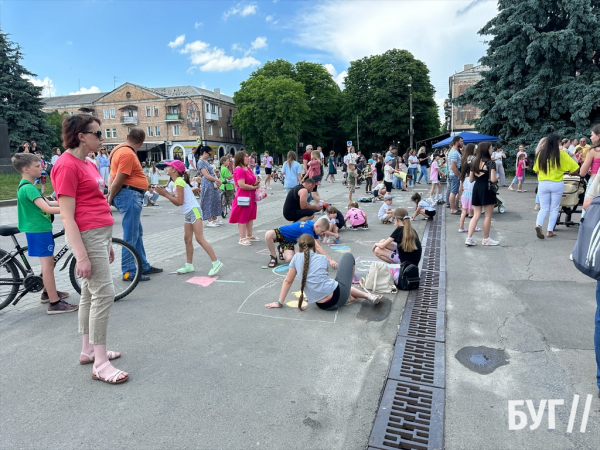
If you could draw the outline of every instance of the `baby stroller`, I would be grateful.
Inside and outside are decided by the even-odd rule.
[[[502,214],[506,213],[505,212],[505,207],[503,199],[498,195],[496,195],[496,201],[495,208],[497,208],[499,213]]]
[[[583,205],[587,184],[585,178],[577,176],[565,175],[564,178],[564,188],[560,204],[560,207],[556,225],[564,225],[568,227],[576,225],[579,225],[579,222],[572,222],[572,216],[575,212],[581,214],[582,210],[577,210],[578,206]],[[561,218],[563,214],[565,214],[565,218],[564,222],[561,222]]]

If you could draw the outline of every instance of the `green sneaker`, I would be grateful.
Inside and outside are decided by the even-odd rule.
[[[177,270],[178,275],[179,274],[183,274],[191,272],[195,271],[194,270],[194,268],[192,264],[186,263],[183,267]]]
[[[209,276],[213,276],[217,274],[223,265],[218,259],[216,262],[213,262],[212,267],[208,274]]]

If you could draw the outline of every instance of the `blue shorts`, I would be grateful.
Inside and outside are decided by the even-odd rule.
[[[459,178],[453,175],[452,175],[450,176],[449,177],[449,183],[451,183],[450,190],[451,194],[458,194],[459,190],[460,182]]]
[[[54,256],[54,246],[55,248],[54,240],[52,232],[44,232],[40,233],[26,233],[26,237],[28,246],[28,255],[32,257],[43,257]]]

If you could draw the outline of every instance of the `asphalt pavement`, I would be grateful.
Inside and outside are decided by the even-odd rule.
[[[362,302],[327,313],[311,305],[304,313],[290,305],[278,310],[267,310],[262,305],[277,299],[286,268],[263,269],[269,259],[264,241],[248,247],[238,245],[237,226],[228,224],[215,229],[205,228],[205,235],[225,265],[216,279],[208,279],[209,259],[196,244],[195,273],[183,276],[169,274],[184,264],[183,217],[178,209],[161,198],[158,207],[144,208],[142,219],[146,252],[151,263],[165,271],[140,284],[133,293],[113,306],[109,322],[108,348],[124,353],[113,365],[130,373],[129,381],[121,385],[108,385],[91,379],[91,366],[77,364],[82,339],[77,332],[77,314],[47,315],[38,294],[29,294],[20,304],[0,310],[0,449],[83,449],[106,448],[157,449],[364,449],[368,443],[407,294],[389,295],[377,306]],[[362,277],[373,258],[371,244],[390,235],[394,226],[377,223],[376,215],[381,203],[362,205],[369,216],[369,231],[343,231],[340,245],[326,249],[336,260],[350,250],[357,259],[357,274]],[[254,234],[263,238],[267,230],[288,223],[282,218],[283,186],[276,184],[259,206]],[[345,211],[348,191],[338,182],[320,187],[321,196]],[[58,289],[70,291],[69,302],[79,301],[64,272],[57,272]],[[1,224],[16,224],[16,207],[0,208]],[[411,205],[407,193],[397,196],[395,206]],[[300,284],[295,283],[287,300],[293,306]],[[115,211],[115,236],[121,236],[120,215]],[[10,240],[0,237],[0,248],[12,248]],[[414,225],[422,237],[424,221],[417,221]],[[55,229],[60,229],[60,220],[55,220]]]

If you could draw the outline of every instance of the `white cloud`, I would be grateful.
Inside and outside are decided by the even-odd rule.
[[[176,48],[180,46],[184,43],[185,39],[185,35],[180,35],[173,41],[168,43],[168,46],[172,48]]]
[[[74,43],[71,41],[67,41],[66,43],[67,45],[71,45]]]
[[[488,0],[427,1],[417,0],[400,1],[388,0],[369,2],[369,8],[364,8],[365,3],[342,0],[331,0],[321,3],[313,3],[300,10],[295,20],[297,33],[293,41],[303,47],[319,50],[333,60],[345,64],[361,58],[383,53],[393,48],[406,49],[430,68],[430,79],[437,92],[436,98],[448,95],[448,78],[456,71],[462,70],[465,63],[477,64],[477,60],[485,54],[486,47],[481,42],[484,38],[476,34],[497,12],[496,1]],[[417,32],[408,32],[402,28],[402,23],[422,23]],[[398,18],[403,20],[382,20],[381,17]],[[352,31],[348,32],[348,24],[354,24]]]
[[[43,87],[41,95],[43,97],[50,97],[56,95],[56,90],[53,84],[53,82],[48,76],[43,79],[37,79],[27,75],[22,78],[24,78],[35,86],[39,86]]]
[[[203,26],[203,22],[195,22],[195,26],[194,24],[195,29],[199,28],[199,27]]]
[[[329,63],[323,65],[325,68],[331,75],[334,81],[343,89],[344,87],[344,82],[347,75],[347,71],[343,71],[339,74],[338,75],[337,71],[333,65]]]
[[[207,43],[199,40],[186,44],[180,51],[180,53],[189,55],[191,63],[201,71],[218,72],[222,72],[260,65],[261,62],[252,57],[235,58],[225,54],[224,50],[216,47],[212,47]]]
[[[243,49],[239,44],[235,43],[234,43],[231,48],[233,52],[234,51],[243,51]]]
[[[267,15],[265,19],[266,21],[267,22],[271,22],[273,20],[273,16],[272,15],[268,15],[268,17]]]
[[[258,7],[255,3],[248,4],[244,5],[239,2],[237,5],[231,8],[223,14],[223,20],[227,20],[229,16],[235,15],[239,15],[243,17],[256,14]]]
[[[250,48],[246,54],[251,53],[259,49],[266,48],[267,46],[267,38],[265,37],[257,37],[251,44]]]
[[[78,91],[74,92],[70,92],[69,95],[77,95],[88,94],[99,93],[102,91],[97,87],[92,85],[89,89],[84,87],[80,88]]]

